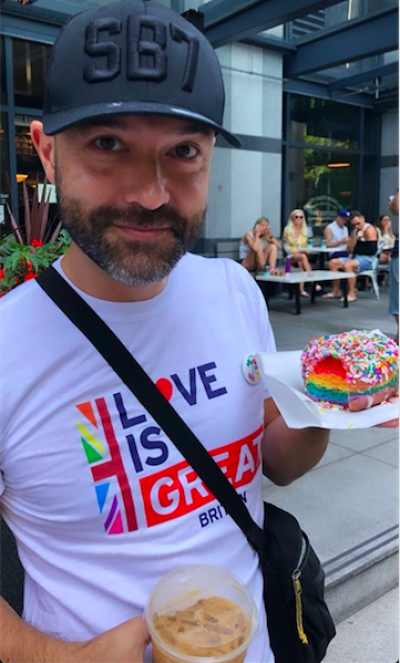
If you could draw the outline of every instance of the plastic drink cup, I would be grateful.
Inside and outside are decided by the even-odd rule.
[[[195,564],[179,568],[167,574],[158,582],[148,600],[145,611],[145,616],[153,647],[153,663],[243,663],[250,643],[256,631],[258,620],[256,606],[246,586],[235,576],[223,568],[210,565]]]

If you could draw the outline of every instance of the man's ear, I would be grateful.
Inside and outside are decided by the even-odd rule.
[[[46,135],[43,130],[43,124],[39,121],[32,121],[30,127],[31,137],[32,141],[41,160],[45,172],[49,182],[54,183],[55,181],[55,162],[54,141],[54,137]]]

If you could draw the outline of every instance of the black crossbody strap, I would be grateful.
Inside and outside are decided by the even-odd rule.
[[[214,496],[219,501],[241,529],[257,553],[261,556],[263,547],[263,531],[252,519],[244,503],[222,471],[198,439],[159,390],[144,370],[114,333],[95,312],[65,280],[54,268],[50,267],[37,278],[37,283],[89,340],[151,415],[182,454]]]

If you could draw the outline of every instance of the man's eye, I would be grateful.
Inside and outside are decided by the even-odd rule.
[[[176,147],[174,151],[177,156],[184,159],[192,158],[196,156],[198,153],[198,149],[193,146],[188,144],[184,144]]]
[[[121,147],[121,143],[115,138],[111,136],[101,136],[95,140],[95,145],[106,151],[118,151]]]

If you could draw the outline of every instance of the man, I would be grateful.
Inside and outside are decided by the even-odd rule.
[[[365,221],[365,217],[358,211],[355,210],[350,213],[350,221],[353,231],[347,245],[347,249],[349,253],[349,257],[332,259],[329,263],[329,268],[333,270],[343,270],[347,272],[352,272],[356,274],[365,270],[372,269],[372,261],[377,252],[377,231],[375,227]],[[352,302],[356,301],[356,296],[355,292],[356,286],[356,277],[349,279],[348,301]]]
[[[326,227],[324,231],[324,235],[326,239],[326,247],[332,249],[329,255],[330,259],[328,263],[329,269],[333,269],[331,266],[331,261],[337,258],[348,257],[347,247],[349,239],[349,234],[347,226],[345,225],[350,217],[350,213],[344,209],[340,209],[335,220]],[[329,292],[323,295],[322,298],[340,298],[340,284],[339,280],[334,280],[332,283],[332,291]]]
[[[280,485],[288,484],[319,462],[327,446],[328,431],[317,429],[289,430],[255,371],[249,375],[250,357],[255,350],[274,351],[275,344],[264,301],[250,274],[234,261],[205,259],[187,253],[200,235],[205,213],[211,159],[216,132],[237,146],[240,142],[222,126],[224,92],[219,62],[207,39],[183,18],[161,5],[141,0],[124,0],[76,15],[63,29],[52,51],[42,123],[34,120],[30,133],[49,180],[56,183],[61,218],[74,241],[56,269],[110,326],[219,463],[245,501],[254,519],[262,525],[261,462],[267,476]],[[222,510],[159,427],[79,331],[48,298],[35,281],[28,282],[2,299],[3,361],[1,472],[1,504],[3,516],[15,536],[26,577],[23,620],[3,601],[1,661],[13,663],[93,662],[136,663],[151,655],[142,611],[155,583],[169,570],[192,562],[217,563],[238,575],[250,589],[259,610],[259,627],[246,660],[272,662],[262,596],[262,576],[256,556],[238,527]]]
[[[397,324],[397,330],[394,339],[398,345],[399,341],[399,242],[398,235],[391,253],[390,268],[389,293],[389,313],[394,316]],[[390,197],[389,206],[390,212],[394,215],[399,216],[399,190],[397,189],[396,193]]]

